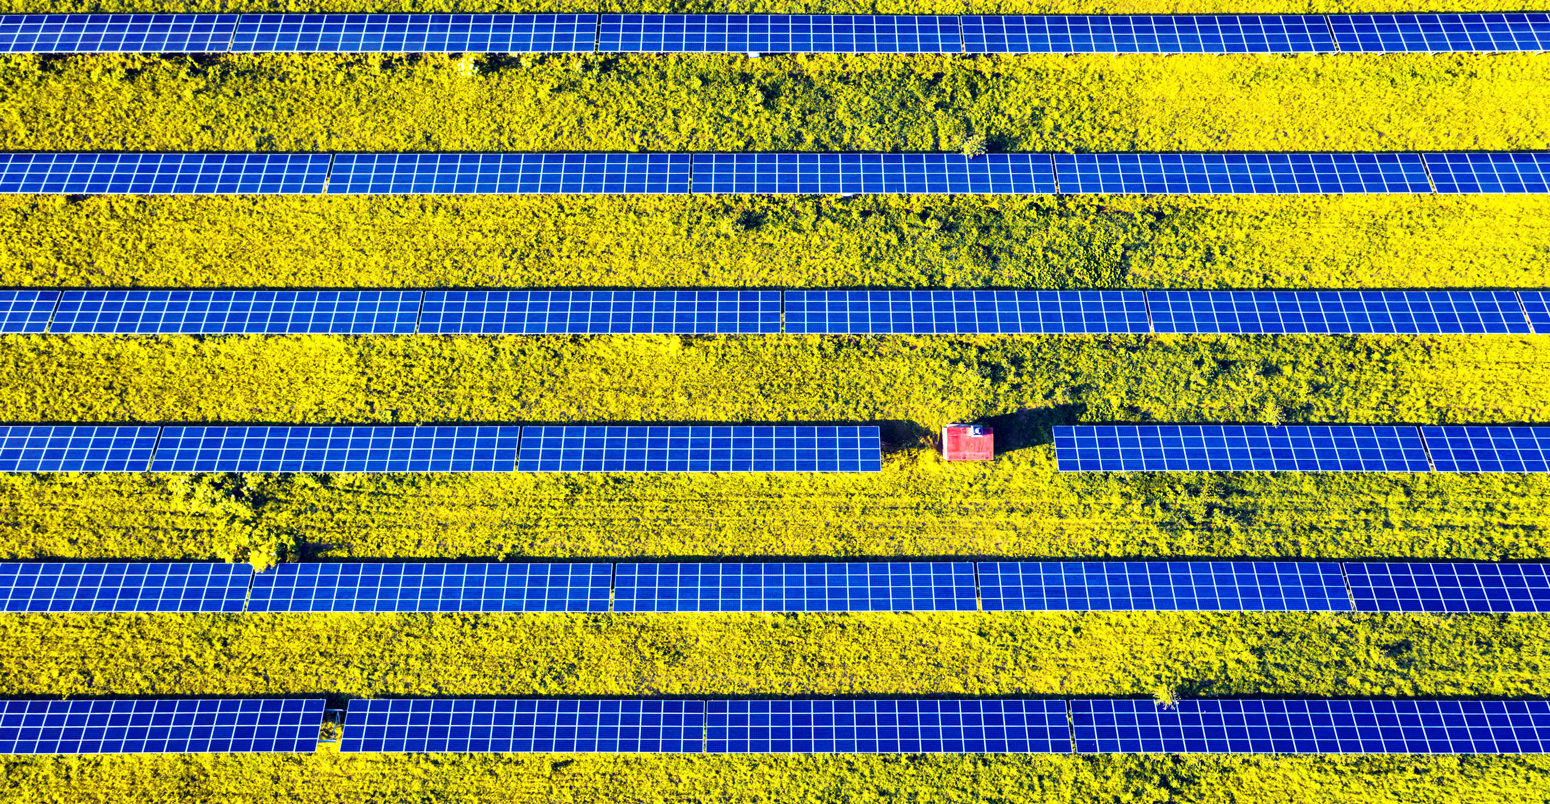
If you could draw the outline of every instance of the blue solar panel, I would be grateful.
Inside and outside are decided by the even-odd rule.
[[[354,700],[349,703],[339,750],[343,752],[555,752],[698,753],[702,750],[705,704],[701,701],[667,700],[585,700],[429,699],[421,700]]]
[[[420,326],[420,333],[504,334],[509,333],[542,334],[662,333],[689,334],[778,333],[781,328],[781,293],[777,291],[427,291]]]
[[[1071,746],[1064,700],[712,700],[707,703],[706,750],[710,753],[1070,753]]]
[[[0,754],[93,754],[294,752],[311,753],[316,750],[324,712],[324,698],[306,699],[144,699],[138,700],[0,701]]]
[[[1530,331],[1517,295],[1511,291],[1314,291],[1196,291],[1148,291],[1147,298],[1157,333],[1367,333],[1390,334],[1446,333],[1526,333]]]
[[[523,442],[518,471],[602,472],[821,472],[878,471],[881,467],[879,428],[868,426],[661,426],[530,426],[523,428]]]
[[[1351,606],[1340,566],[1335,563],[1256,561],[1144,561],[1046,562],[981,562],[978,567],[980,593],[985,611],[1350,611]]]
[[[241,193],[291,194],[322,192],[328,175],[330,156],[323,154],[75,153],[15,153],[0,153],[0,193],[127,194],[192,194]]]
[[[159,426],[82,425],[0,425],[0,472],[145,472],[156,444]]]
[[[61,294],[53,290],[0,290],[0,334],[41,333],[47,331],[52,314]]]
[[[1518,291],[1519,296],[1531,325],[1536,333],[1543,334],[1550,334],[1550,291],[1526,291]]]
[[[845,563],[622,563],[617,566],[614,599],[616,612],[969,611],[976,610],[974,565],[967,562],[851,562]]]
[[[0,611],[15,612],[242,612],[252,574],[252,566],[214,563],[106,563],[17,562],[0,564]]]
[[[1377,753],[1441,754],[1448,753],[1543,753],[1550,744],[1550,701],[1276,700],[1182,700],[1164,708],[1149,700],[1075,700],[1071,701],[1076,752],[1085,753]]]
[[[1427,426],[1420,429],[1437,472],[1550,472],[1550,427],[1474,426]]]
[[[517,452],[520,427],[512,426],[339,426],[165,426],[151,470],[158,472],[512,472]]]
[[[1408,14],[1330,15],[1328,19],[1340,50],[1344,52],[1476,52],[1539,51],[1550,49],[1550,13],[1488,13],[1484,14]]]
[[[962,49],[958,17],[946,16],[818,15],[727,15],[603,14],[598,42],[598,52],[711,53],[961,53]]]
[[[414,334],[422,291],[393,290],[80,290],[65,292],[51,329],[53,333],[190,334],[250,333]]]
[[[1550,564],[1367,562],[1348,562],[1345,566],[1357,611],[1374,612],[1499,613],[1550,613]]]
[[[344,153],[336,155],[327,191],[334,194],[555,194],[580,193],[649,194],[690,193],[691,154],[592,153],[508,154],[446,154],[424,153],[384,154]]]
[[[1149,331],[1145,295],[1140,291],[787,291],[786,296],[786,328],[790,333],[913,334],[1005,333],[1144,333]]]
[[[693,193],[791,194],[925,194],[958,193],[1050,194],[1057,192],[1049,154],[989,154],[973,157],[954,154],[804,153],[745,153],[737,154],[695,154],[693,158]]]
[[[1054,154],[1054,165],[1061,194],[1117,193],[1162,194],[1411,193],[1433,192],[1420,156],[1412,153],[1128,153],[1120,154]]]
[[[1403,426],[1306,425],[1300,426],[1228,425],[1091,425],[1054,427],[1057,461],[1061,471],[1360,471],[1429,472],[1426,452],[1416,428]]]
[[[593,52],[598,21],[594,14],[246,14],[237,27],[232,47],[233,52],[447,52],[490,53]]]
[[[230,44],[237,22],[237,15],[225,14],[22,14],[18,15],[0,15],[0,53],[95,53],[108,52],[131,53],[208,53],[225,52]]]
[[[1051,16],[967,16],[962,18],[965,49],[971,53],[1302,53],[1335,51],[1335,46],[1324,17],[1303,15],[1209,15],[1081,16],[1059,15]]]
[[[612,565],[605,564],[367,562],[343,564],[283,564],[255,576],[249,610],[255,612],[607,612],[609,605]]]
[[[1438,193],[1467,193],[1540,194],[1550,192],[1550,152],[1486,153],[1456,153],[1425,153],[1422,157],[1430,171]]]

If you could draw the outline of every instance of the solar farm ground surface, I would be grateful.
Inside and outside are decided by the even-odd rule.
[[[0,339],[0,422],[304,423],[467,422],[882,422],[889,452],[871,475],[386,475],[0,476],[0,553],[9,558],[220,558],[266,564],[280,558],[1251,557],[1545,560],[1550,484],[1542,475],[1063,475],[1054,471],[1050,425],[1090,422],[1550,423],[1547,336],[765,337],[199,337],[7,336]],[[1549,56],[1319,56],[1283,57],[441,57],[0,57],[0,146],[7,150],[418,151],[511,150],[958,150],[973,135],[1000,151],[1547,149]],[[291,287],[1544,287],[1550,266],[1550,202],[1543,197],[881,198],[79,198],[0,198],[0,286]],[[615,696],[977,695],[1535,697],[1550,671],[1550,627],[1534,616],[972,613],[831,615],[8,615],[0,619],[0,695],[212,695]],[[17,801],[807,801],[1542,801],[1550,760],[1530,757],[849,756],[811,757],[340,755],[327,748],[315,756],[0,758],[0,797]],[[923,13],[1238,11],[1213,0],[1168,5],[887,3],[714,5],[713,10]],[[929,439],[944,422],[988,419],[1006,453],[991,465],[942,464]],[[197,3],[12,3],[5,10],[218,10]],[[1255,12],[1344,12],[1379,8],[1360,2],[1256,4]],[[448,10],[318,1],[285,10]],[[597,10],[559,1],[523,10]],[[703,4],[622,10],[711,10]],[[1468,10],[1470,2],[1411,7]]]

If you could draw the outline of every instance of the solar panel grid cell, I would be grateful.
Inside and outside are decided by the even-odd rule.
[[[52,315],[61,295],[59,291],[18,289],[14,290],[0,290],[0,334],[36,334],[46,332]]]
[[[700,701],[664,700],[525,700],[428,699],[424,700],[354,700],[349,705],[340,746],[342,752],[554,752],[699,753],[703,745],[704,703]]]
[[[1550,613],[1550,565],[1540,564],[1383,562],[1347,562],[1346,569],[1357,611],[1375,612],[1498,613]]]
[[[1550,472],[1550,427],[1476,426],[1424,426],[1421,431],[1437,472]]]
[[[80,153],[0,152],[0,193],[133,194],[310,194],[323,192],[331,158],[326,154]]]
[[[257,472],[510,472],[515,463],[519,440],[519,426],[231,426],[227,427],[171,426],[164,428],[151,471],[163,472],[251,471]]]
[[[0,754],[43,754],[315,752],[321,727],[325,700],[317,699],[260,699],[186,700],[178,699],[39,701],[0,701]]]
[[[1444,153],[1433,152],[1421,154],[1430,172],[1438,193],[1540,194],[1550,192],[1550,152]]]
[[[1399,426],[1304,425],[1296,426],[1228,425],[1095,425],[1087,426],[1057,426],[1054,431],[1057,460],[1062,471],[1362,471],[1429,472],[1426,450],[1415,427]]]
[[[973,564],[966,562],[851,562],[847,563],[622,563],[617,566],[614,610],[620,612],[967,611],[977,610]]]
[[[967,16],[962,18],[965,48],[969,53],[1295,53],[1330,52],[1336,49],[1323,16],[1303,15],[1176,15],[1092,16],[1055,15],[1051,16]]]
[[[391,290],[74,290],[65,292],[51,330],[56,333],[183,334],[290,334],[313,333],[346,334],[413,334],[423,292]]]
[[[772,701],[731,700],[707,702],[706,750],[710,753],[1068,753],[1071,747],[1064,701],[1052,700],[794,700]]]
[[[927,194],[960,193],[1049,194],[1057,192],[1049,154],[989,154],[973,157],[956,154],[810,153],[693,154],[693,192],[719,194]]]
[[[107,425],[0,425],[0,472],[139,472],[147,471],[160,427]]]
[[[1143,333],[1149,331],[1145,295],[1140,291],[786,291],[786,331],[793,333],[870,334],[1045,333]]]
[[[19,14],[0,16],[0,52],[9,53],[213,53],[226,52],[237,23],[237,15],[225,14]]]
[[[367,562],[344,564],[283,564],[254,577],[250,612],[604,612],[608,611],[612,565],[604,563],[572,564],[518,563],[450,563]]]
[[[598,52],[776,53],[781,52],[818,53],[956,53],[962,50],[958,18],[949,16],[819,15],[723,15],[610,14],[601,16]]]
[[[233,52],[447,52],[492,53],[593,52],[598,18],[593,14],[246,14],[237,27],[232,48]]]
[[[1342,52],[1487,52],[1542,51],[1550,48],[1550,13],[1489,13],[1485,14],[1398,14],[1330,15],[1328,19],[1336,40]]]
[[[328,187],[330,194],[657,194],[690,192],[691,154],[602,153],[483,153],[406,153],[392,154],[342,153],[335,156]]]
[[[1513,291],[1148,291],[1147,296],[1157,333],[1276,333],[1313,334],[1526,333],[1530,330],[1519,301]]]
[[[628,333],[699,334],[778,333],[781,328],[781,292],[773,291],[468,291],[427,291],[420,326],[421,333],[508,334],[583,334]]]
[[[0,564],[0,611],[15,612],[242,612],[252,571],[248,565],[206,563],[10,562]]]
[[[1352,608],[1339,564],[1331,563],[1250,561],[1114,562],[980,562],[978,570],[980,592],[985,611],[1347,611]]]
[[[1419,193],[1432,192],[1420,155],[1408,153],[1128,153],[1120,154],[1055,154],[1052,159],[1062,194],[1124,193],[1157,194]]]
[[[671,471],[676,472],[791,472],[878,471],[881,467],[879,430],[875,427],[829,426],[533,426],[525,427],[518,471],[609,472]]]

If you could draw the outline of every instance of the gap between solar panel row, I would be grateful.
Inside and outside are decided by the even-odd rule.
[[[1436,153],[1138,153],[1096,154],[1001,153],[976,156],[938,153],[234,153],[0,152],[0,193],[131,194],[1071,194],[1151,194],[1550,193],[1550,152],[1474,152]]]
[[[284,564],[257,574],[247,565],[188,562],[0,562],[0,612],[364,612],[521,613],[1007,611],[1277,611],[1481,613],[1550,613],[1550,564],[1496,563],[1233,561],[1108,561],[615,563],[369,562]]]
[[[0,16],[0,52],[61,53],[110,52],[272,53],[276,52],[731,53],[1054,53],[1148,53],[1152,54],[1474,52],[1544,51],[1550,48],[1550,15],[1539,13],[1434,13],[1426,14],[1294,15],[1047,15],[1039,16],[655,14],[34,14]]]
[[[813,290],[92,290],[0,289],[0,333],[37,334],[702,334],[1409,334],[1550,333],[1550,290],[961,290],[891,291]]]

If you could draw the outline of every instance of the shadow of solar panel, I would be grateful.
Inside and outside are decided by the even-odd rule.
[[[601,17],[598,44],[599,52],[709,53],[957,53],[963,51],[957,16],[813,15],[730,15],[606,14]]]
[[[703,745],[704,702],[680,700],[527,700],[505,699],[424,699],[416,700],[356,700],[349,703],[340,746],[341,752],[537,752],[700,753]]]
[[[405,426],[173,426],[165,427],[150,471],[160,472],[254,471],[258,472],[511,472],[518,452],[519,426]]]
[[[386,154],[344,153],[336,155],[327,191],[332,194],[560,194],[584,193],[641,194],[690,193],[691,154],[593,153],[535,154],[442,154],[420,153]]]
[[[1526,333],[1530,331],[1517,296],[1513,291],[1256,291],[1148,291],[1147,298],[1157,333],[1394,334],[1447,333]]]
[[[1079,753],[1298,753],[1491,754],[1544,753],[1550,732],[1550,701],[1298,700],[1179,700],[1166,709],[1149,700],[1112,700],[1078,699],[1071,701],[1075,749]]]
[[[84,153],[0,153],[0,193],[127,194],[290,194],[323,192],[329,169],[330,156],[323,154]]]
[[[1057,460],[1061,471],[1356,471],[1425,472],[1430,470],[1425,448],[1415,426],[1304,425],[1288,426],[1243,425],[1089,425],[1054,427]]]
[[[1517,292],[1526,314],[1534,331],[1541,334],[1550,334],[1550,291],[1530,291],[1526,290]]]
[[[324,698],[307,699],[177,699],[38,701],[0,701],[0,754],[90,754],[315,752],[324,713]]]
[[[570,564],[546,563],[445,563],[367,562],[339,564],[283,564],[255,575],[249,611],[258,612],[607,612],[609,605],[612,565],[604,563]]]
[[[232,52],[270,52],[503,53],[593,52],[598,22],[596,14],[247,14],[243,15],[232,42]]]
[[[1347,562],[1346,570],[1357,611],[1384,612],[1486,613],[1550,613],[1550,564],[1371,562]]]
[[[1175,153],[1161,154],[1128,153],[1122,154],[1054,154],[1054,166],[1061,194],[1170,194],[1429,193],[1433,192],[1420,156],[1412,153]]]
[[[1200,53],[1304,53],[1335,51],[1334,42],[1323,16],[1299,15],[1184,15],[1086,16],[1056,15],[1052,16],[966,16],[962,18],[965,50],[970,53],[1138,53],[1161,54]]]
[[[1195,561],[1173,562],[1150,561],[1048,562],[980,562],[978,568],[980,593],[985,611],[1351,611],[1351,605],[1340,566],[1335,563],[1256,561]]]
[[[40,562],[0,562],[0,611],[13,612],[242,612],[253,573],[250,565],[206,563]]]
[[[973,611],[977,609],[973,564],[966,562],[850,562],[844,563],[622,563],[617,566],[613,609],[618,612]]]
[[[1528,152],[1466,153],[1454,152],[1450,153],[1426,153],[1422,155],[1435,183],[1437,193],[1470,193],[1541,194],[1550,192],[1550,152]]]
[[[237,24],[238,15],[226,14],[0,14],[0,52],[9,53],[222,53],[227,51]]]
[[[1541,51],[1550,49],[1550,13],[1489,13],[1485,14],[1400,14],[1332,15],[1328,17],[1335,40],[1342,52],[1482,52]]]
[[[11,334],[36,334],[46,332],[52,315],[61,295],[59,290],[24,290],[0,290],[0,333]]]
[[[1550,471],[1550,427],[1474,426],[1425,426],[1421,431],[1437,472],[1493,472],[1536,473]]]
[[[1065,701],[1053,700],[714,700],[707,702],[706,752],[711,753],[1069,753],[1071,749]]]
[[[657,426],[530,426],[523,428],[523,442],[517,469],[521,471],[602,472],[834,472],[879,471],[881,467],[880,434],[876,426]]]
[[[781,329],[781,295],[780,291],[470,291],[427,291],[419,332],[431,334],[593,334],[616,333],[709,334],[778,333]]]
[[[391,290],[65,290],[51,330],[56,333],[185,334],[288,334],[311,333],[344,334],[414,334],[422,291]]]
[[[1057,192],[1049,154],[989,154],[973,157],[954,154],[804,153],[746,153],[738,154],[694,154],[693,191],[697,193],[786,194],[1051,194]]]
[[[0,472],[144,472],[150,462],[160,428],[155,426],[91,425],[2,425],[0,429]]]
[[[964,333],[1047,334],[1070,333],[1144,333],[1149,331],[1145,297],[1142,291],[789,291],[785,294],[787,331],[793,333],[874,334],[953,334]]]

